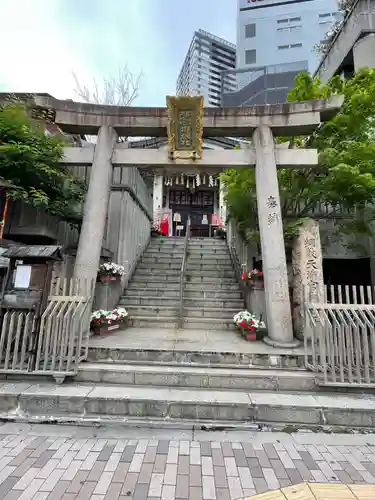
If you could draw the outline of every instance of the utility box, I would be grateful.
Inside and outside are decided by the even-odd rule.
[[[0,309],[30,310],[37,314],[45,309],[52,278],[54,263],[62,260],[61,246],[20,245],[22,246],[11,246],[6,250],[2,256],[9,259],[9,265],[3,286],[0,304]]]

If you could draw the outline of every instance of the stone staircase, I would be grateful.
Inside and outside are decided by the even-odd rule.
[[[233,315],[244,307],[239,284],[236,279],[227,245],[224,240],[209,238],[194,238],[189,240],[183,298],[184,328],[205,330],[233,328]],[[128,287],[119,303],[128,310],[131,326],[142,327],[177,328],[180,311],[180,273],[184,248],[184,238],[174,238],[158,239],[151,239],[150,244],[143,256]]]
[[[340,428],[372,431],[375,427],[375,397],[370,394],[325,392],[316,382],[315,375],[304,368],[304,347],[292,350],[272,348],[261,343],[248,343],[234,330],[230,330],[233,314],[243,307],[240,289],[235,277],[226,242],[218,240],[193,239],[189,242],[184,299],[185,330],[176,330],[179,311],[179,277],[183,254],[183,239],[152,239],[121,302],[128,309],[136,328],[125,330],[112,336],[90,340],[87,362],[81,363],[77,376],[61,385],[32,374],[15,376],[0,375],[0,420],[77,423],[82,425],[100,425],[104,424],[205,429],[278,429],[291,431],[306,427],[327,430]],[[212,339],[204,346],[203,339]]]
[[[352,393],[340,394],[321,391],[315,382],[315,375],[303,369],[303,354],[268,354],[216,353],[171,350],[145,349],[123,349],[116,347],[101,348],[90,346],[88,361],[81,364],[77,377],[60,385],[31,376],[19,382],[16,377],[10,377],[0,384],[0,418],[4,421],[53,422],[77,423],[81,425],[102,425],[106,424],[154,427],[166,427],[225,430],[236,429],[272,429],[292,431],[304,428],[332,430],[339,427],[362,429],[372,431],[375,426],[375,401],[373,395]]]
[[[184,250],[184,238],[152,238],[149,245],[140,262],[124,295],[119,304],[127,309],[130,319],[130,326],[153,328],[177,328],[178,324],[180,301],[180,273]]]
[[[184,327],[188,329],[196,329],[209,330],[233,328],[233,315],[244,308],[244,304],[241,294],[241,290],[236,278],[227,244],[224,240],[209,238],[194,238],[189,241],[186,270],[186,277],[183,300],[184,308]]]

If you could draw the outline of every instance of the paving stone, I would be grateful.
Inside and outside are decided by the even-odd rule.
[[[189,483],[191,487],[192,486],[201,487],[202,485],[202,473],[201,466],[199,465],[190,465]]]
[[[212,457],[208,456],[202,456],[202,474],[203,476],[207,475],[212,476],[214,475]]]
[[[270,459],[271,466],[274,471],[277,478],[280,479],[289,479],[289,477],[282,463],[279,459]]]
[[[230,495],[232,499],[239,499],[243,497],[243,492],[241,484],[239,477],[228,477],[228,484]]]
[[[9,461],[7,465],[18,467],[26,458],[28,458],[32,451],[31,449],[24,449],[17,455],[12,459]]]
[[[189,475],[190,459],[190,457],[185,455],[179,455],[177,473],[179,475]]]
[[[129,468],[130,463],[120,462],[117,467],[113,477],[112,481],[118,483],[123,483],[124,481]]]
[[[227,442],[223,442],[222,444],[222,448],[223,456],[226,457],[234,457],[233,449],[232,448],[231,443]]]
[[[0,499],[3,499],[7,493],[11,490],[18,481],[18,478],[16,477],[12,477],[8,476],[0,485]]]
[[[162,490],[162,494],[161,499],[164,500],[175,500],[175,485],[163,485]]]
[[[203,476],[202,478],[202,482],[203,500],[216,500],[216,491],[214,477],[212,476]]]
[[[71,493],[78,494],[87,478],[88,474],[89,476],[89,471],[78,471],[75,476],[73,481],[72,481],[67,489],[67,493]]]
[[[310,481],[314,478],[313,477],[311,473],[303,461],[304,460],[300,460],[294,459],[293,461],[303,480],[306,481]]]
[[[177,464],[167,464],[164,476],[164,484],[171,485],[176,485],[177,477]]]
[[[245,467],[249,464],[247,464],[247,459],[244,452],[243,451],[238,449],[234,449],[233,451],[235,459],[236,464],[239,468],[239,466]]]
[[[96,488],[97,482],[92,482],[86,481],[83,485],[80,491],[77,496],[77,500],[87,500],[91,499],[93,492]]]
[[[216,496],[217,500],[231,500],[229,489],[225,488],[216,488]]]
[[[13,470],[11,474],[12,476],[21,478],[33,465],[37,459],[36,457],[32,458],[33,457],[29,457],[24,460],[17,468],[13,468]]]
[[[98,461],[103,461],[107,462],[112,454],[113,450],[114,450],[114,446],[110,446],[106,445],[100,453],[98,459]]]
[[[176,498],[183,499],[188,499],[189,497],[189,476],[185,475],[177,475],[176,489],[175,494],[176,494]]]
[[[162,488],[164,476],[163,474],[155,473],[154,472],[151,476],[151,480],[150,482],[148,495],[151,497],[160,498],[162,493]]]
[[[265,479],[270,490],[274,490],[279,488],[280,484],[277,478],[273,469],[271,468],[262,468],[264,476]]]
[[[167,455],[158,455],[157,453],[155,461],[153,472],[157,473],[161,473],[164,474],[166,466]]]
[[[52,491],[49,493],[48,500],[61,500],[61,498],[65,493],[69,485],[69,482],[65,481],[58,481]],[[82,500],[78,495],[79,500]],[[91,498],[91,496],[87,498]]]
[[[316,461],[312,458],[311,454],[307,451],[299,451],[299,453],[303,461],[309,470],[317,470],[318,468]]]
[[[98,455],[99,457],[99,452],[89,452],[88,456],[86,458],[83,462],[81,466],[81,470],[92,470],[94,466],[97,461]]]
[[[123,484],[122,490],[121,491],[121,495],[130,496],[133,494],[136,485],[138,480],[138,473],[136,473],[128,472],[128,473]]]
[[[278,459],[279,457],[273,445],[274,444],[266,443],[264,445],[264,449],[268,458],[271,459]]]
[[[125,448],[124,453],[123,451],[120,461],[123,462],[131,462],[134,454],[135,452],[136,446],[132,446],[128,445]]]
[[[271,466],[271,464],[269,460],[265,451],[256,451],[256,457],[258,458],[260,466],[263,468],[270,468]]]
[[[228,488],[228,484],[225,467],[215,466],[214,467],[214,472],[215,484],[217,488]]]
[[[157,448],[157,454],[163,454],[168,455],[169,449],[169,441],[168,441],[163,440],[159,441]]]
[[[257,458],[256,453],[252,444],[248,443],[243,443],[243,449],[246,457],[249,458]]]
[[[154,462],[156,457],[157,447],[153,446],[148,446],[145,453],[143,461],[145,463],[152,463]]]
[[[254,484],[253,479],[251,475],[250,470],[248,467],[238,467],[238,470],[242,488],[245,489],[254,489]]]
[[[104,470],[105,466],[105,462],[96,462],[93,466],[87,478],[87,481],[99,481],[100,477]]]
[[[191,486],[190,485],[189,492],[189,500],[202,500],[203,498],[203,494],[202,489],[201,487]]]
[[[153,464],[149,463],[143,463],[139,474],[138,482],[141,484],[149,484],[151,479],[151,477],[153,470]]]
[[[201,456],[207,456],[211,457],[212,455],[212,450],[211,443],[209,442],[202,442],[200,447],[201,451]]]
[[[223,454],[221,448],[219,449],[212,449],[212,453],[213,465],[216,466],[224,466],[224,459]]]
[[[148,495],[148,491],[149,487],[148,484],[140,484],[138,483],[135,488],[134,493],[132,497],[133,500],[147,500]]]
[[[291,481],[292,485],[301,483],[303,480],[298,470],[294,468],[291,469],[287,468],[286,467],[286,471]]]
[[[234,457],[225,457],[224,460],[226,472],[228,477],[237,477],[238,475],[238,470],[235,459]]]

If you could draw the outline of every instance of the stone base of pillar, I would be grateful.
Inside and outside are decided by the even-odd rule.
[[[264,343],[270,346],[274,347],[291,348],[295,348],[300,346],[301,342],[297,339],[293,339],[292,341],[288,342],[281,342],[271,339],[267,336],[263,340]]]

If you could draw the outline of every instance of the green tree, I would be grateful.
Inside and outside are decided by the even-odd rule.
[[[46,136],[42,126],[29,118],[25,106],[15,103],[0,106],[0,179],[12,185],[7,191],[7,197],[12,200],[18,200],[38,208],[42,208],[49,213],[71,222],[75,221],[80,217],[76,210],[83,198],[85,188],[82,182],[74,177],[60,161],[63,155],[63,149],[64,143],[61,138]]]
[[[326,84],[306,73],[297,76],[294,89],[288,95],[288,102],[305,101],[337,95],[344,95],[344,103],[339,113],[331,120],[323,124],[309,137],[282,138],[280,142],[289,141],[289,147],[317,148],[319,155],[319,168],[309,169],[279,169],[278,174],[282,213],[286,237],[294,235],[298,226],[318,202],[340,207],[351,214],[351,218],[340,222],[340,230],[369,234],[374,215],[371,205],[375,197],[375,152],[374,129],[375,105],[375,70],[367,68],[346,81],[336,76]],[[227,187],[227,201],[231,214],[236,220],[240,229],[251,239],[257,235],[257,221],[255,172],[249,168],[245,170],[228,170],[221,175]],[[330,217],[336,217],[333,212]]]

